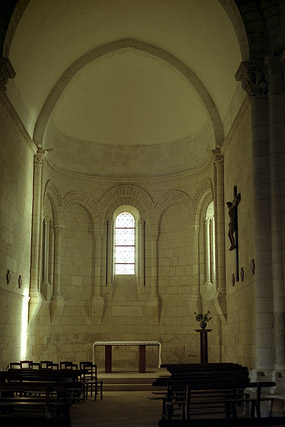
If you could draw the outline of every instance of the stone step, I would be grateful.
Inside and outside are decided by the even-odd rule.
[[[106,391],[148,391],[152,392],[153,388],[151,384],[146,384],[138,383],[140,384],[130,383],[118,383],[114,384],[110,383],[105,384],[105,381],[103,384],[103,394],[105,390]]]
[[[144,373],[140,373],[132,371],[128,373],[124,372],[119,372],[114,371],[113,373],[107,374],[103,372],[99,372],[98,377],[103,380],[103,391],[150,391],[150,392],[154,390],[152,383],[157,379],[158,375],[164,374],[167,372],[163,371],[157,372],[158,371]],[[155,387],[155,391],[159,391],[157,387]]]
[[[128,377],[124,377],[126,378],[120,377],[105,377],[99,376],[99,378],[103,380],[104,384],[123,384],[121,383],[128,384],[152,384],[155,380],[157,378],[150,378]]]

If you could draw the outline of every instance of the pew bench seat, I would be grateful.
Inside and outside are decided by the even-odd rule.
[[[241,367],[237,365],[233,366],[201,366],[190,365],[184,366],[170,366],[170,370],[171,375],[167,377],[159,377],[153,382],[153,386],[159,387],[159,391],[153,392],[151,399],[162,400],[162,416],[161,423],[164,419],[174,426],[176,421],[189,421],[208,419],[225,419],[234,425],[239,421],[230,421],[244,418],[261,420],[261,403],[268,401],[272,410],[273,395],[265,395],[261,392],[266,388],[275,386],[275,382],[250,382],[247,368]],[[263,421],[264,417],[262,417],[261,425],[266,425],[267,421]],[[269,416],[265,418],[271,419],[271,410]],[[256,421],[252,421],[253,425]]]
[[[25,418],[33,418],[38,420],[44,420],[61,421],[60,425],[70,425],[69,406],[73,403],[84,398],[84,384],[78,380],[79,372],[75,372],[70,370],[61,370],[55,371],[49,370],[15,369],[0,372],[0,421],[2,424],[9,419],[13,420]]]

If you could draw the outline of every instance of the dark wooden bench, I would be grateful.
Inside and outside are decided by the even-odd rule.
[[[220,380],[212,382],[210,379],[208,381],[196,382],[190,382],[192,384],[171,382],[168,387],[168,391],[163,399],[163,409],[162,420],[171,421],[169,425],[176,425],[176,421],[183,420],[187,421],[189,426],[194,421],[198,422],[212,425],[212,420],[221,420],[226,419],[229,425],[239,425],[240,418],[242,426],[246,417],[248,425],[270,425],[272,419],[271,414],[267,417],[261,417],[260,405],[262,401],[273,400],[273,398],[262,398],[261,390],[265,387],[271,387],[276,384],[272,382],[254,382],[245,384]],[[244,408],[244,404],[249,406],[249,413],[247,416],[244,411],[239,414],[239,409]],[[256,393],[253,397],[247,392],[247,388],[256,389]],[[284,420],[283,416],[279,421]],[[161,425],[168,425],[163,423]]]
[[[167,364],[161,364],[161,368],[163,368],[167,369],[170,373],[180,371],[199,371],[197,370],[204,371],[215,371],[230,370],[228,369],[234,370],[247,369],[247,368],[237,363],[233,363],[231,362],[229,363],[205,363],[207,364],[199,363],[189,363]]]
[[[27,416],[32,417],[36,417],[40,419],[46,418],[51,420],[56,419],[60,419],[63,425],[70,425],[69,406],[70,404],[67,398],[67,389],[65,384],[59,384],[43,383],[33,384],[26,382],[17,383],[13,382],[10,383],[0,384],[1,397],[0,400],[0,422],[3,423],[3,419],[11,419],[19,418],[23,419]]]
[[[158,392],[154,392],[152,399],[162,399],[162,418],[159,425],[176,425],[176,422],[184,422],[189,425],[199,421],[202,424],[212,425],[212,420],[221,420],[225,419],[230,425],[243,425],[243,419],[246,418],[250,425],[255,425],[256,420],[260,421],[261,425],[266,425],[273,417],[261,417],[261,413],[260,406],[262,401],[271,401],[272,404],[273,397],[262,397],[262,388],[275,386],[275,382],[250,382],[248,369],[237,364],[195,364],[177,365],[174,364],[170,365],[164,365],[172,375],[157,378],[153,385],[162,389]],[[249,416],[245,417],[245,414],[238,413],[239,408],[243,408],[245,404],[249,407]],[[256,393],[249,393],[249,389],[254,390]]]
[[[84,385],[77,379],[81,376],[81,371],[67,370],[33,369],[24,368],[22,369],[12,369],[0,372],[0,413],[0,421],[6,418],[13,418],[30,416],[38,417],[42,419],[61,420],[62,425],[70,425],[69,409],[69,405],[84,396]]]
[[[153,386],[167,386],[170,380],[183,381],[189,383],[191,380],[196,381],[206,379],[209,377],[218,379],[222,376],[224,378],[233,378],[243,380],[249,382],[249,373],[248,368],[235,364],[178,364],[172,365],[162,365],[167,368],[170,374],[168,375],[158,377],[153,383]]]

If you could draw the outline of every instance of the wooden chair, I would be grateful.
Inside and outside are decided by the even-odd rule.
[[[11,362],[8,367],[8,369],[21,369],[21,365],[20,362]]]
[[[89,391],[91,396],[92,396],[94,391],[94,400],[98,399],[97,398],[98,393],[99,394],[100,394],[101,401],[103,397],[103,381],[99,379],[98,380],[97,369],[97,365],[89,361],[82,361],[84,362],[80,362],[80,370],[82,370],[81,379],[81,380],[84,384],[84,391],[85,399],[89,398],[88,397]]]
[[[24,368],[31,368],[31,366],[33,362],[34,361],[28,360],[22,360],[21,362],[20,360],[20,365],[21,369]]]
[[[54,361],[40,361],[40,368],[43,369],[59,369],[59,364],[57,363],[52,362]]]
[[[60,369],[68,369],[77,370],[78,368],[78,364],[74,363],[70,361],[61,361],[60,364]]]
[[[31,362],[30,364],[30,368],[33,369],[40,369],[40,363],[38,362]]]

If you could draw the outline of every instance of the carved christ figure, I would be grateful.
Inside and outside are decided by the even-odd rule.
[[[235,249],[236,247],[236,240],[235,236],[237,229],[237,220],[236,209],[238,204],[240,200],[240,194],[237,194],[232,202],[228,202],[226,203],[228,207],[228,212],[230,220],[229,225],[228,223],[229,228],[228,235],[230,242],[231,245],[229,249],[230,251]]]

